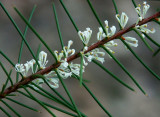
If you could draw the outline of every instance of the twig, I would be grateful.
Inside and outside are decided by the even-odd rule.
[[[55,63],[50,66],[45,68],[46,69],[41,70],[36,73],[29,76],[16,83],[12,86],[11,86],[4,90],[5,91],[1,94],[0,95],[0,99],[5,98],[5,96],[13,92],[14,92],[22,86],[28,84],[32,81],[38,77],[34,77],[35,74],[38,74],[43,75],[50,72],[51,71],[56,68],[60,66],[61,63],[60,62],[56,64],[57,63]],[[133,28],[134,28],[136,24],[134,24],[129,27],[122,30],[121,30],[111,37],[109,38],[104,38],[103,40],[99,41],[96,43],[88,47],[88,51],[87,49],[84,53],[86,53],[94,49],[99,47],[99,46],[104,44],[112,40],[117,39],[117,38],[122,36],[124,34],[128,32]],[[142,25],[151,21],[156,18],[160,16],[160,12],[157,12],[157,13],[149,17],[144,19],[136,25]],[[67,62],[70,62],[75,59],[79,57],[80,57],[80,52],[77,52],[77,53],[67,58]]]

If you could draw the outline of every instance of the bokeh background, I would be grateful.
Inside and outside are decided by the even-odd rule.
[[[130,79],[116,63],[106,55],[105,58],[105,62],[103,65],[124,81],[136,89],[136,92],[132,92],[120,84],[93,63],[91,63],[85,68],[84,78],[91,81],[87,85],[100,101],[114,117],[159,117],[160,113],[160,81],[150,74],[136,59],[130,52],[126,50],[120,41],[116,40],[117,43],[119,43],[118,47],[112,48],[116,53],[114,54],[118,59],[128,70],[135,78],[148,94],[148,96],[143,95]],[[34,5],[38,5],[31,22],[34,27],[52,49],[60,51],[61,49],[52,7],[52,2],[54,2],[56,7],[57,12],[63,39],[66,46],[69,40],[75,41],[72,47],[79,51],[83,46],[72,24],[58,0],[28,0],[24,1],[20,0],[1,0],[2,3],[6,8],[22,31],[24,32],[25,24],[16,13],[13,8],[15,5],[27,19]],[[64,0],[64,2],[79,29],[83,31],[85,28],[90,27],[93,31],[93,32],[90,44],[96,42],[96,34],[97,34],[99,25],[89,7],[86,0]],[[0,7],[0,48],[15,64],[17,62],[21,38],[6,15]],[[71,93],[76,103],[80,110],[90,117],[107,117],[83,87],[79,86],[79,82],[69,77],[65,82]],[[145,63],[159,75],[160,75],[160,54],[152,58],[153,52],[148,49],[134,32],[130,32],[125,35],[128,36],[135,36],[139,41],[139,46],[133,49]],[[108,20],[110,26],[115,25],[119,31],[117,20],[115,18],[115,11],[111,0],[91,0],[92,3],[101,20],[101,21]],[[14,99],[36,108],[43,113],[37,113],[26,109],[8,101],[15,109],[25,117],[51,117],[48,113],[36,103],[20,95],[14,98]],[[116,0],[120,14],[123,10],[129,17],[129,21],[127,27],[137,21],[137,15],[131,0]],[[35,53],[40,43],[36,36],[29,30],[26,37],[27,40]],[[151,7],[147,14],[147,16],[154,14],[160,5],[160,1],[149,0],[148,2]],[[160,26],[154,23],[149,23],[150,28],[154,27],[157,33],[149,35],[160,44]],[[21,62],[24,63],[28,60],[32,59],[32,57],[25,45],[24,48]],[[13,69],[12,79],[15,79],[15,69],[0,55],[0,60],[5,66],[7,70]],[[7,78],[0,67],[0,89]],[[55,62],[44,46],[41,49],[47,52],[49,61],[48,66]],[[53,102],[32,92],[40,99],[57,106],[62,107]],[[59,117],[67,117],[69,116],[55,110],[51,110]],[[57,90],[59,92],[67,98],[67,97],[61,85]],[[157,50],[157,47],[148,41],[154,50]],[[0,117],[5,117],[5,115],[0,110]],[[45,86],[42,86],[51,93],[54,93]],[[136,0],[137,4],[140,3],[142,4],[142,0]],[[0,104],[7,110],[8,110],[1,102]],[[75,62],[81,62],[78,58]],[[14,117],[15,115],[11,112]]]

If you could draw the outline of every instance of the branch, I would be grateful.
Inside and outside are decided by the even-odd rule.
[[[37,77],[33,76],[36,74],[36,75],[40,74],[38,75],[43,75],[47,73],[48,73],[54,69],[59,67],[61,63],[59,62],[60,63],[55,63],[50,66],[45,68],[45,69],[38,71],[38,72],[27,77],[22,79],[22,80],[16,83],[12,86],[11,86],[6,89],[5,90],[4,92],[0,94],[0,99],[5,98],[5,96],[13,92],[14,92],[22,86],[23,86],[30,83],[32,81],[37,78],[39,77],[35,76]],[[134,24],[129,27],[122,30],[121,30],[111,37],[109,38],[104,38],[103,40],[99,41],[96,43],[88,47],[88,51],[87,49],[84,53],[86,53],[94,49],[99,47],[99,46],[104,44],[112,40],[117,39],[117,38],[122,36],[124,34],[128,32],[133,28],[134,28],[136,24]],[[136,25],[142,25],[151,21],[156,18],[160,16],[160,12],[157,12],[157,13],[149,17],[144,19]],[[77,53],[67,58],[67,62],[70,62],[75,59],[79,57],[80,57],[80,52],[77,52]]]

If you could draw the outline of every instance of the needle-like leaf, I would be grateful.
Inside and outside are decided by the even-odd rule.
[[[96,97],[90,90],[84,82],[82,82],[82,84],[84,87],[92,97],[97,103],[104,111],[109,117],[113,117],[112,116],[104,107]],[[78,79],[79,81],[80,79],[80,77],[74,74],[72,76]]]
[[[114,78],[116,80],[124,86],[132,91],[136,91],[134,89],[125,83],[112,73],[101,64],[95,60],[92,60],[92,62],[99,66],[101,68]]]
[[[67,94],[75,109],[79,117],[83,117],[82,116],[77,107],[71,95],[70,94],[70,93],[67,88],[63,81],[62,77],[61,77],[56,69],[55,70],[55,71],[57,75],[58,76],[61,83]]]
[[[7,97],[5,97],[6,99],[11,101],[17,104],[29,109],[34,111],[39,112],[38,110],[24,104],[23,104],[20,102]]]
[[[19,34],[22,38],[22,39],[25,43],[31,54],[35,60],[39,67],[40,67],[40,66],[37,60],[36,59],[36,58],[33,51],[32,50],[27,41],[26,41],[24,36],[20,30],[15,22],[11,16],[5,8],[1,2],[0,1],[0,5],[10,20],[18,32]]]
[[[20,12],[15,6],[14,8],[17,13],[21,18],[27,25],[37,37],[43,44],[48,50],[55,59],[57,63],[58,62],[56,57],[52,50],[50,48],[47,44],[43,39],[36,31],[32,26]]]
[[[160,77],[147,66],[136,54],[131,48],[124,40],[120,38],[120,39],[130,51],[137,59],[149,72],[159,80],[160,80]]]
[[[0,106],[0,110],[2,110],[8,117],[12,117],[4,108]]]
[[[0,65],[8,78],[9,78],[11,84],[13,87],[13,82],[9,74],[2,63],[0,61]]]
[[[146,38],[142,38],[144,37],[135,29],[133,29],[135,32],[141,39],[147,47],[149,50],[154,51],[145,39]]]
[[[18,59],[18,63],[20,63],[22,55],[23,48],[24,44],[24,40],[22,40],[21,43],[19,53]],[[36,4],[33,8],[28,21],[30,22],[32,18],[34,12],[36,8]],[[24,38],[26,38],[26,35],[28,30],[28,26],[25,27],[24,35],[23,33]],[[19,73],[17,71],[16,78],[16,82],[18,82],[19,78]],[[36,56],[36,58],[37,58],[37,57]]]
[[[1,99],[2,103],[3,103],[14,113],[19,117],[22,117],[19,113],[12,108],[8,103],[2,100]]]
[[[141,87],[138,83],[128,71],[120,62],[120,61],[117,60],[113,54],[111,54],[111,52],[107,50],[104,46],[101,46],[113,59],[123,70],[132,80],[136,85],[142,92],[143,93],[146,95],[146,93]]]
[[[27,90],[29,89],[25,89],[27,88],[22,86],[25,90],[32,98],[33,100],[34,98],[34,102],[35,101],[40,105],[46,110],[54,117],[56,117],[56,115],[47,107],[38,99],[31,94],[33,93],[29,93],[31,92]]]

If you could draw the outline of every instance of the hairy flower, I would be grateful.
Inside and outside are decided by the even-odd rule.
[[[106,34],[108,38],[114,35],[116,31],[116,27],[114,26],[110,27],[110,31],[109,33],[109,28],[108,21],[107,20],[103,21],[105,22],[105,26]],[[105,34],[102,35],[105,36]]]
[[[101,62],[102,64],[104,62],[104,58],[98,56],[104,56],[106,54],[104,52],[100,52],[98,48],[97,48],[93,50],[92,51],[85,54],[85,59],[86,57],[89,62],[90,62],[94,59],[95,59]]]
[[[39,86],[40,87],[42,87],[42,85],[44,82],[44,80],[40,78],[38,78],[34,80],[31,82]],[[36,90],[39,90],[39,88],[38,88],[34,85],[32,84],[28,84]]]
[[[37,69],[35,69],[36,71],[34,71],[34,67],[34,66],[36,62],[33,58],[32,60],[26,62],[30,65],[31,70],[32,68],[32,73],[33,73],[37,72]]]
[[[116,18],[118,21],[121,27],[124,28],[125,27],[127,23],[129,18],[128,17],[126,14],[127,13],[122,12],[121,16],[118,14],[116,14]]]
[[[17,63],[15,66],[15,70],[23,75],[23,77],[26,77],[29,70],[31,66],[29,63],[21,64]]]
[[[140,26],[139,25],[135,26],[135,30],[136,29],[140,31],[148,34],[149,33],[155,33],[155,29],[154,28],[150,29],[147,28],[147,24],[144,24]]]
[[[69,66],[71,70],[72,73],[79,76],[80,74],[80,64],[76,64],[70,63]],[[85,68],[83,65],[83,71],[84,73],[84,68]]]
[[[49,73],[44,75],[46,78],[46,80],[50,87],[54,88],[58,88],[59,86],[59,80],[57,74],[54,72],[56,71],[53,71],[49,72]]]
[[[87,45],[88,47],[88,44],[92,34],[92,30],[90,28],[86,28],[86,31],[83,32],[79,31],[78,34],[80,38],[86,47]]]
[[[48,62],[47,57],[47,53],[43,51],[42,50],[39,54],[39,61],[38,61],[40,65],[41,70],[42,68],[43,70]]]
[[[97,40],[100,41],[106,37],[106,35],[103,31],[102,27],[99,27],[99,32],[97,34]]]
[[[132,37],[121,37],[127,44],[134,47],[138,47],[138,40],[136,38]]]
[[[111,47],[115,47],[119,45],[116,43],[112,40],[113,41],[110,41],[105,44],[104,45],[105,48],[110,52],[114,54],[115,52],[109,48]],[[108,56],[111,58],[112,58],[110,55]]]
[[[54,52],[54,53],[58,61],[61,62],[61,60],[64,56],[64,54],[62,50],[60,54],[56,49]]]
[[[149,3],[148,5],[146,1],[144,1],[143,4],[143,12],[141,9],[141,5],[139,3],[138,7],[135,8],[135,9],[139,16],[138,22],[143,20],[144,19],[147,12],[150,7]]]
[[[71,40],[69,41],[68,42],[68,46],[64,46],[64,48],[63,49],[66,56],[67,58],[70,54],[70,56],[74,54],[75,53],[75,49],[70,49],[70,47],[73,43],[73,41]]]
[[[71,77],[72,73],[70,69],[67,67],[65,67],[61,64],[57,69],[57,70],[61,77],[65,79],[69,77]]]

